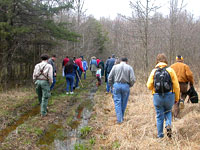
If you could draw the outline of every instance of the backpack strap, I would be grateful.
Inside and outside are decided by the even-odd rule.
[[[41,75],[43,75],[48,81],[48,75],[47,73],[47,77],[43,72],[47,64],[40,70],[40,73],[37,77],[36,75],[36,79]]]
[[[170,73],[165,69],[169,68],[167,66],[163,68],[169,73],[167,74],[169,74],[172,85],[172,94],[173,92],[173,84]]]

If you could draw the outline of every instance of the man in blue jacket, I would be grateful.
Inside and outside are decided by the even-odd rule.
[[[106,93],[109,93],[111,91],[112,94],[112,90],[108,83],[108,78],[109,74],[111,71],[111,70],[115,63],[115,56],[116,55],[112,54],[112,58],[111,58],[106,61],[105,70],[106,85]]]
[[[84,79],[86,79],[86,71],[88,70],[88,66],[87,62],[83,57],[84,56],[81,56],[82,58],[82,65],[85,72],[84,75]]]

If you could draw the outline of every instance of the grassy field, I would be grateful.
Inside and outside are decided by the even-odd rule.
[[[156,120],[155,110],[153,105],[151,92],[147,90],[145,84],[137,82],[131,90],[131,92],[125,114],[125,121],[121,124],[116,124],[116,118],[112,96],[111,94],[105,94],[105,88],[104,77],[102,83],[95,95],[94,100],[94,106],[92,110],[92,115],[88,125],[80,129],[80,138],[84,139],[85,143],[76,143],[74,147],[75,150],[113,150],[117,149],[126,150],[142,150],[146,149],[151,150],[161,150],[165,149],[176,150],[200,150],[200,104],[185,103],[185,108],[181,111],[181,119],[172,122],[173,137],[169,140],[166,136],[162,139],[157,139]],[[1,126],[0,131],[0,150],[28,150],[26,149],[35,150],[39,149],[46,150],[54,150],[54,139],[64,140],[68,138],[66,132],[76,128],[79,123],[79,120],[73,121],[74,116],[81,118],[79,114],[84,106],[88,104],[84,101],[88,98],[91,89],[96,81],[89,73],[87,80],[83,80],[84,87],[74,91],[76,93],[72,96],[65,94],[65,88],[66,84],[65,79],[60,76],[57,79],[56,86],[49,101],[49,112],[47,117],[43,118],[40,117],[38,101],[33,87],[27,88],[14,89],[0,94],[0,122]],[[199,86],[197,88],[198,94],[200,91]]]
[[[144,84],[136,83],[132,89],[130,95],[129,100],[125,114],[125,118],[124,122],[120,125],[116,123],[116,117],[114,107],[114,103],[111,95],[106,95],[104,90],[98,91],[95,98],[96,104],[94,108],[93,116],[90,124],[93,129],[91,136],[95,139],[95,144],[93,149],[98,150],[112,150],[116,149],[125,150],[156,150],[164,150],[162,149],[171,150],[200,150],[200,105],[196,104],[186,103],[184,108],[181,112],[181,119],[173,122],[172,123],[173,136],[170,140],[166,135],[166,130],[165,133],[165,137],[162,139],[157,139],[156,116],[155,111],[152,100],[153,98],[150,91],[148,91]],[[199,87],[196,91],[200,92]]]

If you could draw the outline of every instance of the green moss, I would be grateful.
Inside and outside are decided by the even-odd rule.
[[[54,140],[57,136],[57,132],[58,130],[63,128],[62,125],[56,124],[51,124],[47,130],[47,132],[46,130],[43,136],[42,136],[38,142],[38,145],[50,145]]]
[[[89,148],[88,148],[83,144],[75,144],[74,149],[75,150],[89,150]]]
[[[80,129],[80,135],[81,133],[80,137],[82,138],[86,138],[92,130],[93,128],[89,126],[86,126]]]

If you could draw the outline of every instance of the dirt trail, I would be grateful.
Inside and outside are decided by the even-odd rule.
[[[32,105],[32,109],[28,109],[30,110],[25,113],[20,114],[16,113],[19,115],[14,121],[9,121],[7,122],[14,122],[10,124],[0,130],[1,139],[0,146],[0,150],[9,149],[54,149],[54,142],[56,138],[61,141],[67,138],[67,134],[66,133],[72,129],[77,127],[80,123],[86,103],[83,103],[84,100],[90,99],[91,94],[90,93],[90,89],[93,87],[95,79],[89,75],[87,80],[82,81],[84,86],[84,88],[79,89],[75,90],[75,94],[71,96],[65,94],[65,87],[66,82],[64,78],[57,84],[57,87],[53,93],[51,98],[49,101],[49,112],[47,117],[43,118],[40,117],[39,108],[37,105],[37,101],[38,100],[34,99],[35,102],[30,102],[30,105]],[[74,122],[74,117],[76,117],[78,121]],[[23,104],[17,108],[22,108]],[[10,114],[14,114],[11,111]],[[17,111],[21,111],[20,109]]]

